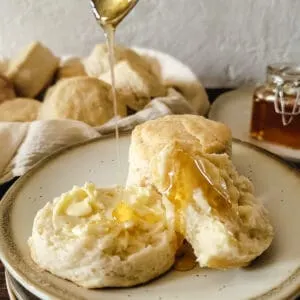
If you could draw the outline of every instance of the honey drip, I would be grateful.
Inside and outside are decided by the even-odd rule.
[[[184,241],[180,248],[178,250],[176,256],[175,264],[174,265],[174,269],[178,271],[182,271],[182,272],[191,270],[197,265],[196,256],[195,256],[192,248],[188,242],[186,241]]]
[[[108,49],[109,55],[109,62],[111,78],[112,87],[113,107],[115,119],[118,115],[117,98],[115,83],[115,71],[114,73],[115,57],[114,49],[115,43],[115,29],[114,27],[110,25],[105,25],[107,26],[103,26],[104,31]],[[117,158],[118,168],[119,172],[122,172],[122,168],[120,156],[119,137],[119,130],[118,126],[117,119],[116,118],[115,124],[115,130],[116,148]]]
[[[232,219],[232,210],[230,200],[226,193],[220,189],[212,182],[210,182],[203,165],[189,154],[181,150],[176,151],[172,159],[172,171],[168,174],[171,174],[166,195],[173,204],[175,208],[175,223],[176,231],[185,237],[185,210],[189,204],[193,205],[194,190],[201,188],[201,192],[211,208],[213,214],[215,210],[221,218]]]
[[[217,215],[218,218],[226,220],[234,218],[234,213],[232,213],[232,206],[226,191],[226,186],[222,190],[220,186],[214,184],[210,179],[204,165],[201,160],[193,158],[189,153],[179,150],[174,153],[171,161],[172,170],[169,174],[168,190],[165,193],[171,203],[172,202],[175,208],[175,227],[178,239],[178,254],[174,268],[179,271],[187,271],[193,269],[197,263],[196,262],[196,258],[191,247],[183,238],[186,234],[185,212],[188,205],[193,205],[195,209],[202,209],[193,200],[195,190],[201,188],[202,195],[208,203],[211,210],[209,213]]]

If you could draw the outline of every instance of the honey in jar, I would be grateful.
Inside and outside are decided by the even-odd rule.
[[[285,146],[296,149],[300,149],[300,65],[292,64],[275,64],[267,66],[267,79],[265,84],[257,88],[254,93],[253,100],[251,124],[250,134],[252,138],[265,141],[276,144]]]

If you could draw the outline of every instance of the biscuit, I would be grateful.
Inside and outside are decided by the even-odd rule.
[[[198,261],[201,267],[208,267],[221,269],[246,266],[269,247],[272,241],[274,233],[267,212],[259,200],[255,198],[252,184],[246,177],[239,175],[230,158],[231,133],[227,126],[198,116],[187,115],[169,116],[147,122],[136,127],[133,132],[129,153],[129,171],[126,185],[139,185],[143,186],[152,185],[161,193],[166,196],[173,205],[176,213],[176,231],[184,236],[193,248]]]
[[[83,63],[82,63],[80,58],[70,58],[63,62],[62,63],[57,72],[57,80],[58,80],[71,77],[83,76],[87,76],[86,72],[85,71]]]
[[[5,101],[8,100],[15,98],[16,98],[15,92],[12,84],[6,77],[0,74],[0,104]]]
[[[144,108],[153,98],[167,95],[166,94],[166,88],[161,84],[159,80],[149,68],[147,70],[147,64],[136,63],[135,61],[123,60],[116,64],[114,68],[115,74],[115,85],[118,92],[124,96],[124,100],[127,106],[133,110],[138,111]],[[104,81],[111,84],[111,75],[110,71],[109,71],[99,76],[99,78]]]
[[[166,223],[165,210],[161,202],[161,196],[153,190],[131,187],[128,191],[121,187],[96,189],[93,184],[88,183],[81,187],[74,187],[71,191],[64,194],[50,202],[38,212],[35,218],[29,244],[32,259],[42,268],[58,276],[72,281],[79,285],[87,288],[118,287],[132,286],[146,282],[164,273],[173,265],[176,251],[176,237],[172,220]],[[129,198],[135,200],[134,207],[130,202]]]
[[[188,149],[193,152],[200,151],[204,153],[226,153],[231,154],[231,142],[232,138],[230,129],[225,125],[205,118],[200,116],[190,115],[173,115],[149,121],[137,126],[132,133],[131,142],[129,153],[129,172],[127,180],[128,184],[134,183],[138,180],[141,182],[146,181],[149,176],[149,163],[151,158],[157,155],[168,143],[175,142],[181,144],[184,149]]]
[[[15,99],[3,102],[0,106],[0,121],[15,122],[30,122],[36,120],[41,104],[39,101],[33,99],[23,98],[17,98]]]
[[[110,70],[109,59],[109,54],[108,49],[106,44],[97,44],[94,48],[89,56],[83,61],[85,68],[85,70],[88,75],[89,76],[98,78],[101,74],[108,72]],[[145,64],[144,59],[133,50],[118,45],[114,49],[114,55],[115,53],[114,60],[116,65],[118,62],[126,60],[133,61],[140,64]]]
[[[239,174],[227,154],[212,154],[192,153],[182,149],[181,145],[175,143],[167,146],[150,164],[151,181],[157,189],[167,197],[173,203],[177,218],[177,231],[184,236],[191,245],[197,258],[200,267],[206,267],[220,269],[234,268],[247,266],[250,262],[263,253],[270,245],[274,237],[274,233],[268,213],[261,203],[254,195],[254,189],[252,183],[245,177]]]
[[[50,119],[70,119],[82,121],[92,126],[101,125],[109,120],[114,116],[111,88],[108,84],[95,78],[87,77],[74,77],[61,80],[48,90],[40,111],[39,118],[43,120]],[[126,116],[126,107],[118,96],[118,112],[120,116]]]
[[[10,61],[7,76],[13,83],[18,96],[33,98],[49,85],[57,68],[59,63],[59,59],[52,54],[49,49],[45,47],[38,42],[33,42],[21,51],[18,56]]]
[[[0,57],[0,75],[5,75],[8,69],[9,64],[9,60],[5,59]]]

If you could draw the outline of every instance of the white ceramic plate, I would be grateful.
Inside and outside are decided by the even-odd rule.
[[[225,93],[218,97],[211,107],[209,114],[209,118],[227,124],[231,128],[233,136],[234,137],[250,143],[276,154],[290,161],[296,162],[300,162],[300,150],[297,150],[286,147],[260,141],[253,139],[249,136],[250,124],[252,109],[252,98],[254,87],[245,87],[240,89]]]
[[[28,173],[17,181],[4,197],[0,204],[0,253],[1,259],[9,271],[24,287],[37,296],[43,299],[50,299],[129,300],[155,300],[218,299],[227,300],[256,298],[261,299],[281,299],[295,294],[300,285],[300,243],[299,236],[300,220],[299,216],[300,210],[300,177],[298,173],[280,161],[253,147],[239,142],[233,142],[233,159],[239,171],[252,179],[256,187],[256,193],[262,200],[270,211],[272,222],[275,228],[276,235],[271,248],[250,267],[243,269],[220,271],[196,268],[188,272],[171,271],[159,278],[145,285],[133,288],[119,289],[87,290],[67,281],[58,278],[47,272],[41,271],[32,261],[29,255],[27,240],[31,233],[33,219],[36,213],[45,203],[61,193],[68,190],[75,184],[82,184],[87,180],[95,182],[99,187],[123,182],[116,182],[115,141],[111,138],[102,138],[83,144],[71,147],[49,157],[40,163]],[[130,136],[121,136],[120,145],[121,158],[123,162],[127,161]],[[124,182],[127,169],[127,163],[124,167],[124,178],[119,180]]]

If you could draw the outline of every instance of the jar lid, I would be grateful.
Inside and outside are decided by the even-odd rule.
[[[300,84],[300,63],[276,63],[267,66],[267,78],[268,82],[278,84],[283,84],[287,82],[291,82],[295,84],[296,85]]]
[[[273,84],[274,88],[275,97],[274,102],[274,106],[275,112],[281,115],[283,127],[289,125],[293,120],[295,116],[300,115],[300,64],[294,63],[275,63],[277,64],[267,65],[267,82]]]

